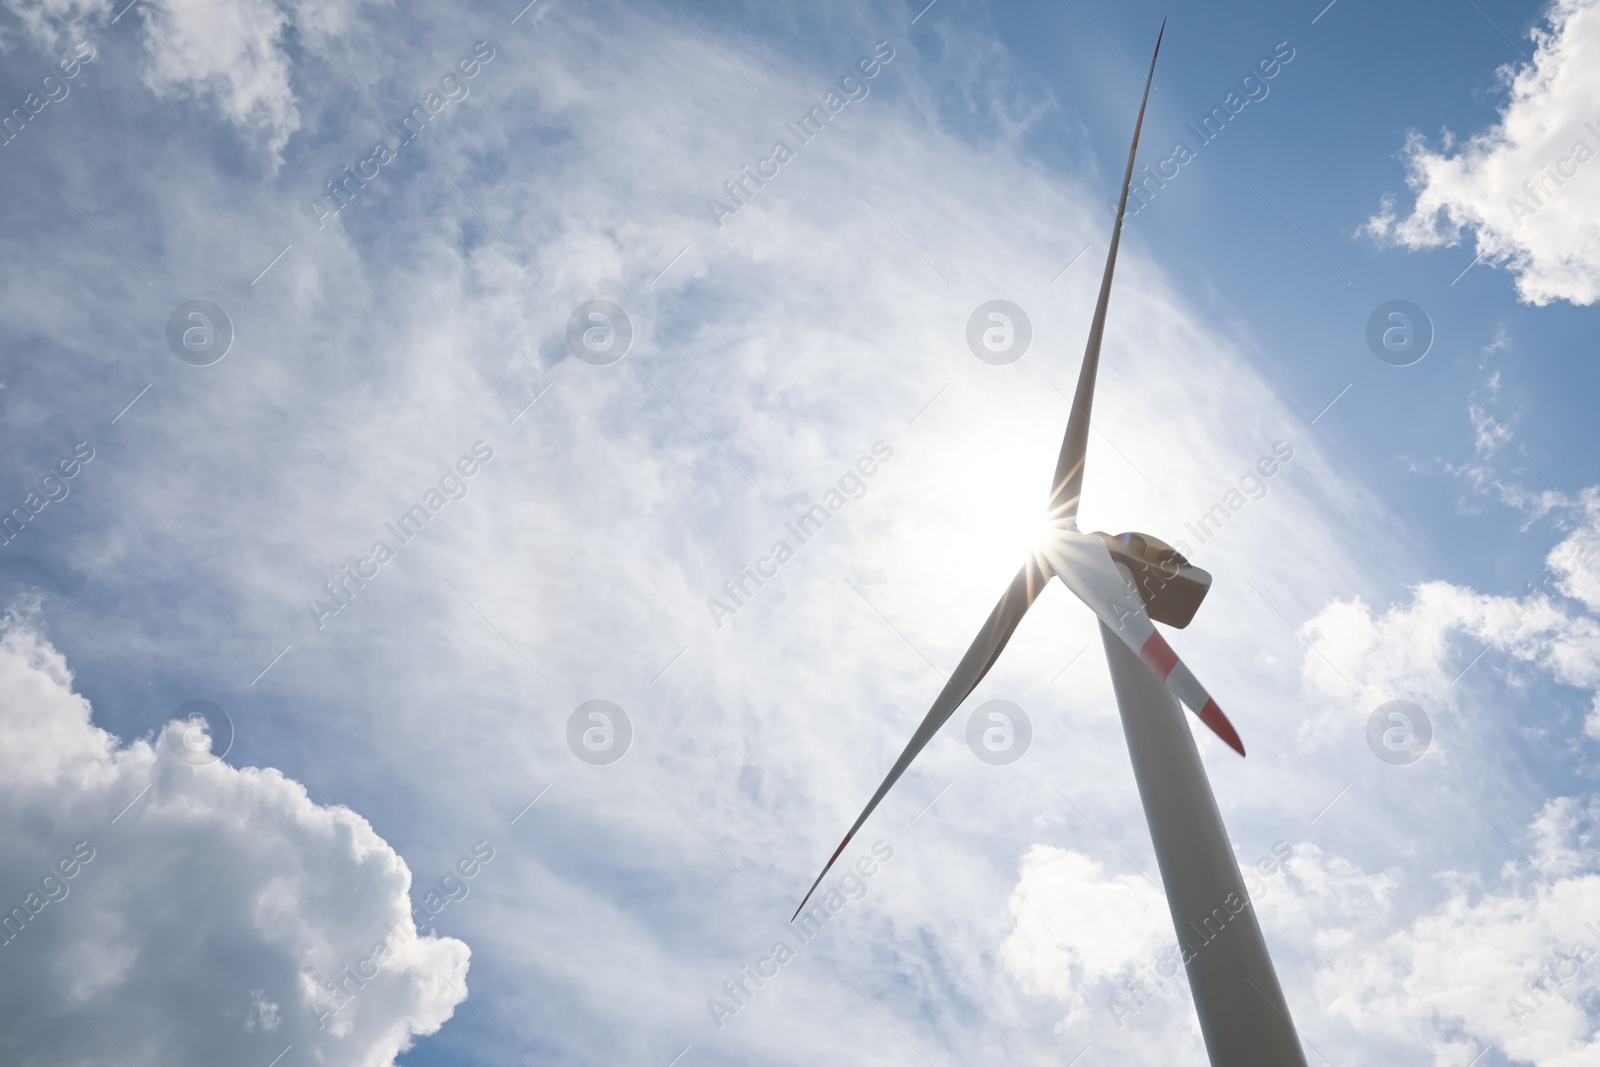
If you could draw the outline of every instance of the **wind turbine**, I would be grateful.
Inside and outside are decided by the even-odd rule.
[[[1209,1059],[1217,1067],[1305,1067],[1305,1058],[1193,737],[1178,706],[1180,701],[1242,757],[1245,747],[1224,713],[1153,625],[1152,619],[1181,628],[1191,621],[1212,580],[1161,540],[1142,534],[1081,533],[1077,521],[1094,389],[1115,264],[1140,132],[1165,22],[1152,57],[1131,145],[1101,285],[1075,395],[1049,498],[1050,539],[1023,564],[914,734],[795,912],[796,919],[846,846],[905,770],[992,667],[1021,620],[1051,578],[1058,578],[1097,615],[1130,756]]]

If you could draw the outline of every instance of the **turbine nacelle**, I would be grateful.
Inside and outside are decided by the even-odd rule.
[[[1089,534],[1080,532],[1074,522],[1052,519],[1049,530],[1034,553],[1034,561],[1045,575],[1065,577],[1064,570],[1092,557],[1103,558],[1098,547],[1103,544],[1123,577],[1132,585],[1150,619],[1183,629],[1192,621],[1212,582],[1210,573],[1193,565],[1171,545],[1151,535],[1135,532],[1114,535],[1099,531]]]
[[[1182,629],[1192,621],[1212,582],[1210,573],[1193,565],[1173,547],[1151,535],[1134,532],[1112,535],[1098,531],[1096,535],[1105,542],[1114,560],[1133,583],[1151,619]]]

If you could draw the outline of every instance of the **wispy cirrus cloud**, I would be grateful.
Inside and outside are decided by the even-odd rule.
[[[7,6],[18,19],[27,39],[53,49],[65,41],[95,37],[104,42],[118,31],[110,22],[128,20],[141,26],[143,49],[142,77],[145,87],[159,99],[202,101],[259,144],[274,166],[281,165],[283,149],[302,123],[302,106],[295,93],[295,52],[316,62],[334,63],[321,49],[358,28],[362,6],[379,0],[343,0],[333,3],[262,0],[138,0],[118,6],[109,0],[7,0]]]

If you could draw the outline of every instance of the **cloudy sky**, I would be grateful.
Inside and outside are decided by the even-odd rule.
[[[1310,1063],[1580,1065],[1600,1058],[1600,440],[1592,415],[1600,273],[1600,3],[1026,4],[512,0],[504,4],[262,0],[6,0],[0,19],[0,265],[0,962],[0,1059],[9,1064],[342,1065],[1206,1062],[1185,983],[1131,993],[1174,939],[1091,615],[1054,585],[994,669],[861,832],[824,928],[803,940],[786,922],[808,883],[905,742],[1031,543],[1066,419],[1149,48],[1168,18],[1105,346],[1082,518],[1087,529],[1147,531],[1181,546],[1216,582],[1195,624],[1167,636],[1229,712],[1251,755],[1197,738],[1242,865],[1268,864],[1251,889]],[[1023,709],[1033,736],[1015,763],[986,764],[967,743],[969,710],[1000,699]],[[1012,302],[1028,322],[998,357],[968,325],[988,301]],[[818,505],[828,521],[802,538],[788,526]]]

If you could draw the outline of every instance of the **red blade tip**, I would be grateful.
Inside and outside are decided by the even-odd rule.
[[[1242,757],[1246,754],[1244,747],[1234,727],[1221,710],[1213,698],[1200,711],[1198,717]]]

